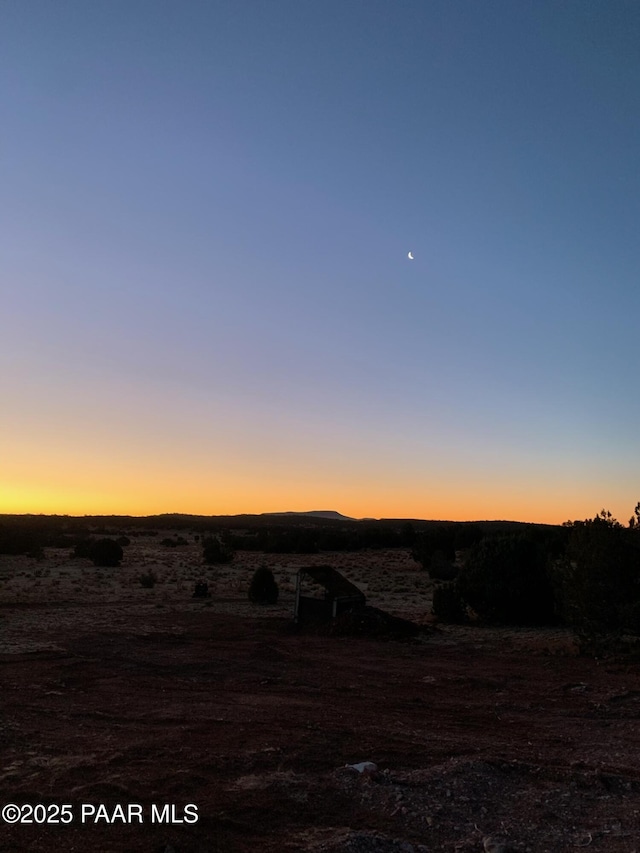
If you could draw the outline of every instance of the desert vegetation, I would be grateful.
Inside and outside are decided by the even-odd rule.
[[[558,526],[408,522],[359,522],[298,519],[180,519],[176,529],[161,519],[0,519],[0,594],[4,677],[3,717],[9,721],[2,760],[11,783],[26,801],[35,788],[86,799],[85,783],[102,799],[171,800],[178,765],[180,792],[204,809],[197,843],[179,826],[169,840],[173,849],[210,849],[212,826],[225,852],[280,851],[294,837],[296,849],[339,852],[342,828],[358,813],[361,824],[348,849],[405,849],[479,851],[490,831],[506,828],[515,851],[574,849],[626,850],[640,802],[632,769],[636,737],[635,639],[638,635],[640,505],[629,525],[620,524],[608,513]],[[366,594],[366,606],[342,612],[325,627],[291,625],[299,569],[322,564],[336,569]],[[166,849],[165,827],[152,842],[140,833],[112,843],[114,828],[104,826],[91,849]],[[318,545],[340,541],[342,548],[311,553],[256,547],[289,529],[291,544],[301,530]],[[11,849],[49,850],[53,841],[9,826]],[[119,567],[94,565],[93,552],[105,538],[123,551]],[[344,766],[369,759],[379,764],[378,776],[362,779]],[[100,774],[93,757],[78,766],[78,736],[88,757],[100,749]],[[25,742],[37,743],[38,756],[24,758]],[[73,838],[67,846],[87,849],[86,838]],[[204,548],[210,540],[215,560],[207,563]],[[216,556],[227,551],[233,559],[220,563]]]
[[[616,640],[625,635],[640,636],[640,502],[626,528],[605,510],[589,520],[565,523],[568,535],[566,548],[562,556],[551,563],[551,575],[556,595],[557,612],[564,622],[575,630],[580,639],[582,648],[598,648],[604,639]]]
[[[220,536],[211,536],[203,540],[202,547],[203,560],[206,564],[213,565],[217,565],[229,563],[233,560],[234,552],[227,539],[226,541]]]
[[[273,572],[266,566],[260,566],[255,572],[253,576],[249,587],[248,594],[249,600],[255,603],[266,604],[276,604],[279,596],[279,589],[274,577]]]
[[[426,535],[414,550],[414,554],[437,583],[433,597],[433,612],[444,621],[458,622],[471,619],[479,622],[523,625],[560,623],[574,629],[584,651],[614,644],[624,636],[640,636],[640,507],[639,503],[626,527],[604,509],[590,520],[565,522],[560,528],[531,527],[518,533],[495,532],[482,535],[467,550],[456,551],[453,531],[439,529]]]
[[[157,583],[158,579],[154,571],[153,570],[141,573],[138,578],[141,586],[148,589],[152,589],[155,585]]]
[[[496,522],[452,523],[411,520],[367,522],[303,516],[246,516],[209,518],[189,516],[121,517],[90,517],[0,516],[0,554],[21,555],[41,563],[47,550],[64,549],[75,559],[89,561],[99,568],[119,567],[132,544],[160,533],[159,546],[176,554],[177,565],[186,568],[193,563],[194,548],[200,552],[201,566],[221,569],[233,563],[238,553],[247,555],[239,563],[243,566],[253,553],[275,558],[298,555],[397,552],[409,555],[426,576],[425,605],[440,622],[453,624],[562,625],[574,631],[584,651],[628,637],[640,636],[640,503],[626,526],[603,510],[590,519],[555,526]],[[137,583],[151,589],[178,582],[175,573],[138,565]],[[370,583],[407,597],[421,586],[418,577],[400,583],[384,571]],[[251,570],[261,581],[247,577],[245,590],[251,587],[250,601],[269,600],[274,594],[260,565],[254,564]],[[196,583],[201,572],[195,563],[185,582]]]
[[[88,555],[96,567],[116,567],[120,565],[124,555],[122,547],[114,539],[106,538],[101,538],[92,543]]]

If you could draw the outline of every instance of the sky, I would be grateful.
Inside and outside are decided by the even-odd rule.
[[[554,523],[592,517],[604,506],[625,523],[640,499],[639,288],[640,252],[640,5],[628,0],[168,0],[2,0],[0,15],[0,512],[79,514],[224,514],[333,509],[350,516],[464,520],[501,519]]]

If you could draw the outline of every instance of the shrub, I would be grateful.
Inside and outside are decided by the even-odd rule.
[[[459,570],[455,564],[443,551],[437,550],[431,556],[429,564],[426,566],[430,579],[438,581],[452,581],[457,577]]]
[[[608,513],[603,511],[593,519],[566,524],[570,529],[566,555],[555,563],[553,576],[556,585],[559,611],[564,620],[576,631],[582,649],[586,651],[602,646],[604,637],[623,633],[640,634],[640,535],[634,524],[625,529]]]
[[[432,569],[442,567],[446,564],[452,564],[455,559],[454,537],[455,533],[453,527],[440,526],[422,534],[417,540],[412,551],[412,555],[415,560],[422,564],[423,568],[429,572],[431,577],[436,577],[432,573]]]
[[[138,579],[142,587],[147,588],[153,588],[155,585],[158,579],[155,573],[152,570],[146,573],[139,575]]]
[[[547,569],[547,556],[541,546],[524,534],[513,534],[486,538],[472,548],[458,578],[458,587],[463,601],[475,611],[482,620],[515,624],[538,624],[552,621],[554,616],[554,595]]]
[[[91,558],[91,552],[96,540],[89,538],[83,538],[76,543],[72,557]]]
[[[180,546],[184,546],[188,544],[187,540],[180,536],[176,536],[173,538],[165,538],[161,541],[161,545],[165,547],[170,547],[175,548]]]
[[[261,566],[254,573],[249,589],[248,596],[250,600],[255,603],[270,604],[275,604],[279,596],[279,589],[272,572],[267,566]]]
[[[200,581],[195,583],[193,595],[192,597],[197,598],[207,598],[211,597],[211,593],[209,591],[208,582]]]
[[[204,562],[210,565],[230,563],[233,560],[234,554],[233,550],[221,542],[219,538],[216,536],[207,538],[203,540],[203,558]]]
[[[90,549],[89,556],[95,566],[104,567],[114,567],[118,566],[123,558],[123,552],[122,547],[114,540],[105,538],[94,541]]]
[[[448,623],[459,624],[465,622],[467,618],[466,609],[459,590],[457,582],[451,582],[438,584],[434,589],[433,595],[432,612],[436,616],[442,621]]]

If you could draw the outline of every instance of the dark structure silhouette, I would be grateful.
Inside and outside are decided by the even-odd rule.
[[[335,569],[325,565],[321,565],[300,569],[296,578],[296,595],[294,617],[296,623],[309,618],[324,620],[334,619],[340,614],[352,609],[365,606],[366,600],[364,593]],[[306,587],[309,580],[322,587],[324,591],[321,595],[307,594]]]

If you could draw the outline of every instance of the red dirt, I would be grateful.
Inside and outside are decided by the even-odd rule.
[[[50,620],[68,605],[59,603],[28,610],[15,603],[0,608],[0,623],[9,626],[25,615],[48,626],[51,651],[1,655],[0,789],[4,803],[71,803],[75,820],[67,826],[3,825],[0,851],[46,853],[56,848],[66,851],[212,853],[309,851],[397,853],[415,851],[481,851],[487,835],[503,835],[510,850],[556,853],[588,846],[593,851],[640,851],[640,682],[637,665],[545,653],[545,634],[528,633],[526,644],[518,634],[473,628],[436,631],[410,643],[297,634],[282,616],[244,617],[220,613],[204,605],[190,611],[146,610],[143,623],[135,607],[118,610],[118,621],[109,627],[109,609],[94,607],[97,621]],[[80,823],[80,803],[142,804],[144,824]],[[198,806],[197,824],[151,824],[151,804],[175,803],[180,818],[187,803]],[[376,762],[378,774],[362,776],[344,765],[364,761]]]
[[[0,851],[49,853],[54,845],[66,851],[177,853],[316,851],[323,853],[423,853],[429,851],[513,850],[552,853],[587,846],[592,850],[640,851],[640,776],[638,770],[640,691],[636,664],[578,658],[568,632],[439,626],[412,643],[291,632],[294,574],[310,557],[239,552],[232,564],[219,569],[203,567],[198,543],[171,550],[144,536],[129,546],[121,569],[103,571],[52,548],[41,562],[15,556],[0,558],[0,789],[4,803],[56,806],[70,804],[71,825],[3,825]],[[432,586],[408,552],[400,550],[321,555],[367,592],[367,602],[397,616],[428,623]],[[274,569],[281,591],[279,605],[265,609],[248,603],[245,592],[256,566],[265,561]],[[102,806],[117,822],[80,822],[81,803]],[[152,823],[152,804],[174,804],[175,823]],[[144,823],[121,824],[116,806],[139,805]],[[212,591],[212,599],[191,599],[194,583],[205,578]],[[378,773],[361,776],[345,764],[375,761]],[[153,590],[140,587],[139,575],[152,569],[159,579]],[[198,807],[197,823],[178,823],[189,803]],[[508,847],[490,846],[489,835],[503,836]]]

